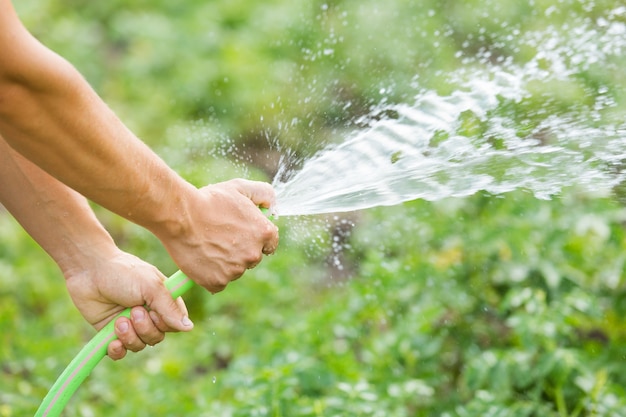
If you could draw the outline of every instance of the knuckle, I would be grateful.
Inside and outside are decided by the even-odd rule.
[[[247,269],[245,265],[234,265],[231,269],[230,274],[233,280],[237,279],[243,275]]]
[[[212,294],[215,294],[223,291],[226,287],[226,285],[217,284],[214,284],[207,286],[207,288]]]
[[[250,254],[246,257],[246,261],[247,265],[253,266],[258,264],[259,263],[260,263],[263,258],[263,256],[262,252],[259,252],[255,251],[255,252],[248,253]]]
[[[123,352],[115,352],[109,353],[109,356],[112,360],[117,361],[123,359],[126,355],[126,351],[125,349],[121,351]]]
[[[271,222],[264,230],[262,236],[263,239],[267,241],[270,240],[277,239],[278,237],[278,228],[274,225]]]
[[[127,349],[131,350],[133,352],[138,352],[144,349],[146,345],[142,342],[138,341],[135,341],[135,342],[128,346],[127,345]]]
[[[209,291],[214,294],[220,292],[224,290],[228,284],[229,281],[224,277],[215,277],[204,287]]]
[[[232,279],[232,277],[230,276],[221,276],[217,279],[216,283],[219,287],[223,289],[224,288],[229,284]]]
[[[163,341],[165,337],[166,336],[162,333],[157,333],[159,334],[154,335],[146,344],[150,346],[153,346]]]
[[[225,182],[235,187],[239,187],[244,185],[248,182],[244,179],[240,178],[234,178],[227,181]]]
[[[110,358],[115,361],[122,359],[126,356],[127,351],[122,342],[118,340],[113,342],[107,347],[107,353]]]
[[[146,282],[150,289],[158,289],[164,287],[164,283],[165,277],[161,277],[160,274],[151,274],[151,279],[147,279]]]

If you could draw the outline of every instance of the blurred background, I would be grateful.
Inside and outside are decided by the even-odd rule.
[[[626,214],[619,189],[600,195],[573,188],[549,200],[539,200],[524,190],[496,196],[482,193],[461,199],[409,203],[348,214],[278,219],[282,239],[278,252],[215,297],[198,289],[184,296],[196,326],[191,334],[169,335],[163,343],[115,363],[105,359],[67,405],[67,416],[621,416],[626,408],[625,237]],[[122,120],[186,179],[198,186],[235,177],[272,181],[283,157],[296,166],[330,143],[337,143],[385,103],[412,103],[417,92],[427,89],[447,95],[454,91],[448,74],[461,69],[468,73],[509,60],[523,64],[536,56],[536,45],[515,41],[530,33],[559,33],[566,37],[583,24],[601,33],[607,20],[625,24],[626,11],[619,0],[365,1],[224,0],[148,1],[23,0],[14,3],[24,23],[37,38],[74,64]],[[95,333],[73,307],[57,267],[6,212],[0,210],[0,417],[32,415],[62,369]],[[599,93],[611,97],[610,120],[623,120],[626,111],[624,54],[579,70],[566,84],[535,86],[534,97],[514,109],[520,116],[520,130],[534,117],[595,103]],[[158,266],[167,276],[177,269],[157,240],[146,231],[96,206],[95,210],[120,247]],[[577,51],[574,45],[567,55],[575,62]]]

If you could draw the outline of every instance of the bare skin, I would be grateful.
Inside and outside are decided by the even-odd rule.
[[[72,216],[83,216],[89,236],[80,237],[61,226],[58,233],[76,244],[73,253],[56,255],[58,238],[39,237],[38,241],[57,261],[65,275],[72,298],[87,320],[97,327],[102,325],[124,306],[146,304],[159,314],[151,316],[152,328],[142,328],[147,322],[129,320],[132,335],[143,342],[130,338],[120,342],[122,349],[138,350],[142,343],[155,343],[166,330],[189,330],[183,305],[165,307],[162,295],[162,274],[137,259],[120,251],[104,236],[103,229],[86,209],[86,202],[71,190],[148,229],[159,238],[175,262],[186,275],[212,293],[223,290],[227,284],[258,264],[264,255],[274,253],[278,243],[278,229],[257,208],[273,206],[275,195],[269,184],[238,179],[197,189],[181,178],[127,128],[104,103],[72,65],[37,41],[21,24],[9,0],[0,0],[0,133],[5,143],[1,151],[16,162],[17,170],[34,184],[34,193],[41,193],[41,185],[34,181],[27,161],[60,184],[57,194],[45,197],[60,207],[66,203],[72,205],[65,210]],[[33,203],[24,193],[9,192],[7,176],[0,178],[4,204],[15,207],[22,224],[37,224],[39,211],[19,208]],[[89,282],[90,290],[82,290],[85,286],[76,282]],[[131,275],[120,272],[129,268],[137,272]],[[101,246],[106,246],[106,250],[88,250]],[[25,227],[32,233],[39,226]],[[106,276],[100,272],[113,267]],[[9,154],[6,144],[16,152]]]
[[[153,345],[163,340],[165,331],[190,331],[193,327],[186,317],[187,311],[182,300],[173,301],[163,284],[164,276],[154,267],[129,254],[118,249],[113,240],[96,218],[84,197],[64,185],[15,152],[0,137],[0,200],[25,229],[58,264],[65,278],[68,291],[79,311],[96,329],[100,329],[126,307],[133,307],[131,319],[119,318],[116,323],[116,334],[119,339],[108,346],[108,354],[113,360],[125,357],[126,350],[139,351],[147,345]]]

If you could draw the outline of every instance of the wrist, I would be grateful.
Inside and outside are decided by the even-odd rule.
[[[192,185],[179,177],[166,186],[163,182],[158,182],[152,189],[150,194],[142,199],[141,205],[145,208],[146,215],[142,217],[142,221],[137,220],[136,222],[151,232],[158,238],[163,241],[183,236],[189,234],[192,222],[190,218],[192,211],[193,202],[197,197],[198,190]]]
[[[87,238],[83,237],[79,239],[67,237],[62,240],[61,249],[49,253],[60,269],[65,279],[67,279],[88,270],[92,269],[94,264],[102,260],[112,259],[121,251],[115,244],[112,238],[106,231],[102,230],[98,235],[89,234]]]

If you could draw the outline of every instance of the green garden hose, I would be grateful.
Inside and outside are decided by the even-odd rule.
[[[127,308],[97,333],[83,348],[70,363],[56,381],[42,402],[34,417],[44,416],[49,417],[59,417],[65,406],[77,389],[89,375],[102,358],[106,355],[108,343],[116,339],[114,328],[117,317],[130,317],[130,308]],[[165,283],[173,298],[177,298],[194,286],[194,282],[180,271],[178,271],[168,278]]]
[[[74,393],[99,362],[106,354],[109,343],[117,338],[114,331],[115,322],[118,317],[130,317],[131,308],[127,308],[98,332],[83,348],[74,358],[58,378],[42,402],[34,417],[54,417],[59,416]],[[179,297],[195,285],[193,281],[179,270],[164,281],[166,287],[174,299]],[[262,212],[270,218],[274,218],[267,208],[261,208]]]

